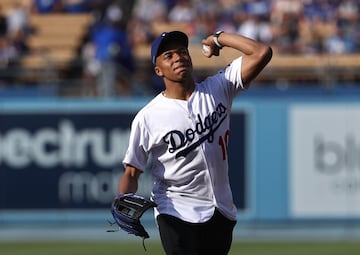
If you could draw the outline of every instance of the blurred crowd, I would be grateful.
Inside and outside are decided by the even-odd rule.
[[[271,44],[279,52],[293,54],[330,53],[336,54],[360,52],[359,38],[360,34],[359,17],[360,0],[354,0],[236,0],[164,0],[160,1],[154,0],[138,0],[134,6],[133,13],[128,31],[134,44],[143,43],[149,39],[152,24],[162,22],[171,22],[187,24],[186,31],[195,43],[218,29],[241,34]]]
[[[224,30],[230,32],[239,33],[264,42],[272,44],[278,52],[294,54],[321,53],[355,53],[360,51],[359,38],[360,31],[359,20],[360,0],[241,0],[138,0],[132,1],[117,0],[99,1],[106,13],[106,6],[112,6],[116,3],[120,8],[124,27],[133,47],[152,41],[156,24],[169,23],[177,23],[182,24],[193,42],[199,42],[203,38],[217,30]],[[96,0],[82,0],[83,3],[90,2],[94,8]]]
[[[177,0],[18,0],[14,0],[10,9],[5,12],[0,8],[0,69],[15,63],[30,50],[27,44],[27,39],[33,31],[28,22],[29,16],[33,14],[70,13],[90,13],[93,19],[84,38],[78,49],[78,57],[81,61],[82,65],[81,73],[87,82],[97,84],[95,94],[106,97],[118,93],[126,95],[131,93],[129,85],[138,65],[135,61],[133,51],[138,46],[150,44],[156,35],[156,26],[162,24],[181,24],[192,43],[199,43],[203,38],[217,30],[238,33],[272,45],[275,52],[282,54],[351,54],[360,52],[360,28],[359,17],[360,0]],[[162,89],[155,80],[151,90]]]

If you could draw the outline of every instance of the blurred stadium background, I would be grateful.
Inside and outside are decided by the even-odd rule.
[[[200,80],[224,66],[234,57],[234,52],[225,48],[219,58],[204,59],[200,53],[200,40],[218,29],[244,34],[272,45],[274,52],[273,60],[253,83],[251,90],[241,94],[235,101],[232,122],[233,130],[229,153],[232,186],[239,211],[235,235],[236,247],[233,254],[353,254],[360,249],[356,244],[360,239],[360,45],[359,0],[317,0],[212,0],[132,0],[0,0],[0,254],[47,254],[48,250],[22,248],[21,242],[49,244],[61,253],[62,241],[80,241],[78,253],[96,254],[96,248],[80,249],[91,244],[109,242],[120,249],[135,241],[133,251],[119,254],[141,254],[141,242],[125,233],[106,233],[111,219],[109,208],[122,169],[121,160],[126,150],[130,124],[135,113],[163,88],[161,82],[154,76],[149,56],[151,40],[163,31],[177,29],[185,31],[190,37],[190,50],[193,57],[196,78]],[[151,214],[146,214],[143,221],[150,233],[149,254],[160,254],[151,250],[152,240],[158,245],[159,237]],[[140,193],[148,196],[151,185],[151,176],[145,174],[141,180]],[[320,248],[300,250],[320,241]],[[294,246],[289,245],[298,240],[304,242]],[[264,247],[262,251],[256,253],[256,247]],[[102,254],[113,253],[102,250]]]

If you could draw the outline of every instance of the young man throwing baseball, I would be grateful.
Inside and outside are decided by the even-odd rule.
[[[239,51],[239,57],[216,74],[198,83],[194,81],[192,61],[188,49],[188,37],[180,31],[162,33],[152,44],[151,55],[155,73],[163,79],[166,89],[138,112],[132,123],[129,146],[123,162],[126,168],[119,182],[119,194],[136,193],[139,175],[145,170],[149,155],[153,156],[152,174],[155,180],[151,196],[152,200],[156,203],[155,214],[163,247],[167,255],[195,255],[206,254],[223,255],[228,254],[232,241],[232,235],[236,220],[237,211],[234,205],[228,177],[228,163],[224,155],[223,146],[218,145],[220,141],[228,141],[232,100],[243,90],[249,88],[251,81],[259,74],[272,58],[272,51],[270,47],[240,35],[227,33],[220,31],[203,40],[203,53],[207,58],[220,55],[222,47],[230,47]]]

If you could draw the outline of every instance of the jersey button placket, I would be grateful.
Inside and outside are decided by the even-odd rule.
[[[193,124],[194,124],[194,120],[193,122],[194,118],[193,113],[190,102],[187,103],[187,108],[188,118],[191,119]]]

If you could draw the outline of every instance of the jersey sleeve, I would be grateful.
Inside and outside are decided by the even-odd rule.
[[[141,116],[136,116],[132,122],[128,148],[124,157],[123,162],[124,165],[130,164],[131,165],[142,171],[144,171],[146,167],[149,155],[146,149],[147,148],[147,144],[149,140],[149,134],[143,122],[141,122]]]
[[[218,96],[223,96],[230,105],[232,101],[237,95],[240,91],[245,89],[243,85],[241,74],[242,58],[243,57],[239,57],[226,67],[222,69],[216,74],[207,78],[203,83],[204,87],[212,91],[212,93]]]
[[[232,93],[234,97],[239,91],[244,89],[244,85],[243,85],[241,73],[242,63],[242,57],[240,57],[236,59],[229,65],[223,70],[224,74],[224,77],[227,81],[230,87],[230,90]]]

